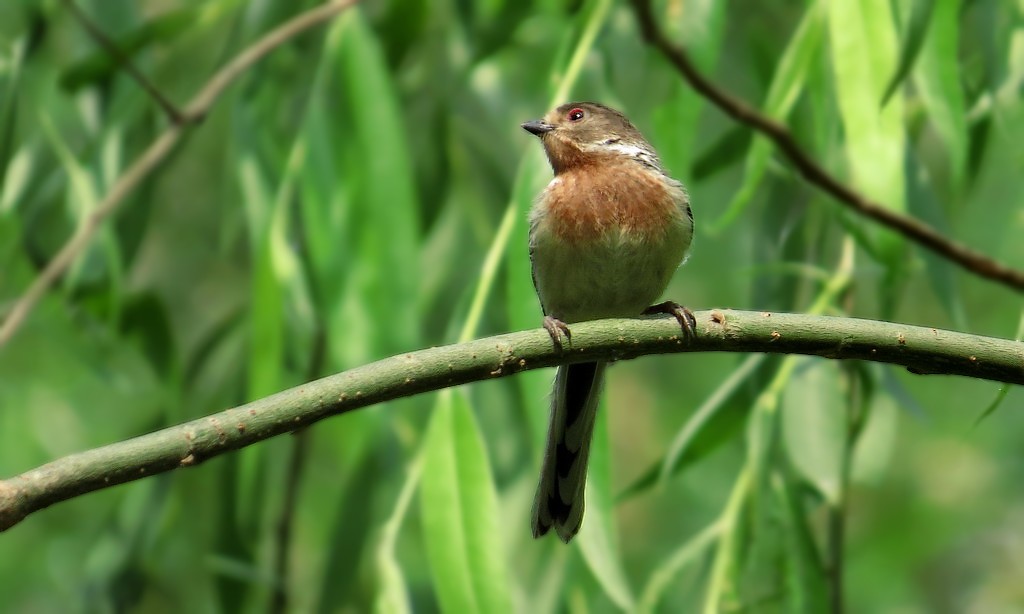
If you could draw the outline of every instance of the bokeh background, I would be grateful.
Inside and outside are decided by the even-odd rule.
[[[1021,294],[969,274],[849,212],[800,179],[774,148],[709,105],[641,38],[631,5],[609,0],[372,0],[280,48],[241,78],[121,208],[0,354],[0,474],[9,477],[55,458],[209,414],[315,378],[409,350],[538,325],[541,315],[530,284],[525,221],[529,203],[550,177],[539,144],[518,125],[569,99],[598,100],[626,111],[690,190],[697,226],[693,253],[666,294],[693,308],[725,307],[843,314],[1020,338]],[[529,512],[544,439],[551,372],[534,372],[372,407],[179,471],[81,497],[37,514],[0,536],[0,594],[7,612],[221,611],[386,612],[833,611],[841,575],[850,612],[1024,612],[1024,418],[1021,391],[963,378],[915,376],[896,368],[799,358],[692,354],[648,357],[611,368],[592,464],[585,529],[572,545],[529,537]],[[1024,267],[1024,6],[999,0],[758,1],[668,0],[653,4],[660,25],[715,83],[786,123],[816,160],[862,192],[1016,267]],[[160,109],[57,0],[0,3],[0,312],[9,307],[134,158],[168,125]],[[169,99],[183,105],[214,71],[261,34],[316,3],[276,1],[89,0],[79,4]]]

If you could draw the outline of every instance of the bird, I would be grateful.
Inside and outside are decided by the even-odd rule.
[[[554,176],[535,200],[529,214],[529,248],[533,280],[544,315],[543,324],[556,347],[561,350],[563,337],[571,343],[571,324],[600,318],[635,317],[649,313],[668,313],[676,317],[685,335],[692,335],[697,324],[691,311],[672,301],[653,304],[662,295],[675,271],[687,258],[693,234],[693,217],[686,188],[665,171],[654,148],[623,113],[597,102],[572,102],[560,105],[540,119],[521,123],[521,127],[541,140]],[[532,533],[536,539],[553,530],[565,544],[577,534],[583,522],[585,482],[590,448],[606,362],[564,364],[557,369],[551,402],[548,438],[532,514]]]

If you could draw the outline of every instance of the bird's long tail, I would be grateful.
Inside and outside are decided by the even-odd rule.
[[[584,509],[584,493],[589,453],[606,363],[580,363],[558,367],[552,399],[548,439],[540,479],[533,510],[533,536],[539,537],[547,533],[552,527],[563,542],[569,542],[581,526]]]

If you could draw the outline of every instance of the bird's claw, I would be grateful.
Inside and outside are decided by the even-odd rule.
[[[543,326],[549,334],[555,347],[560,350],[562,349],[562,334],[566,339],[571,341],[571,331],[566,323],[558,319],[551,316],[545,316],[543,322]]]
[[[684,338],[690,339],[695,337],[696,325],[696,320],[694,314],[687,308],[673,301],[667,301],[651,306],[644,310],[643,314],[647,315],[654,314],[663,313],[671,315],[676,319],[682,330]]]

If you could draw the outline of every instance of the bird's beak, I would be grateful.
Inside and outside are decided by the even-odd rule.
[[[539,137],[555,129],[555,126],[542,120],[533,120],[521,124],[522,128],[534,135]]]

